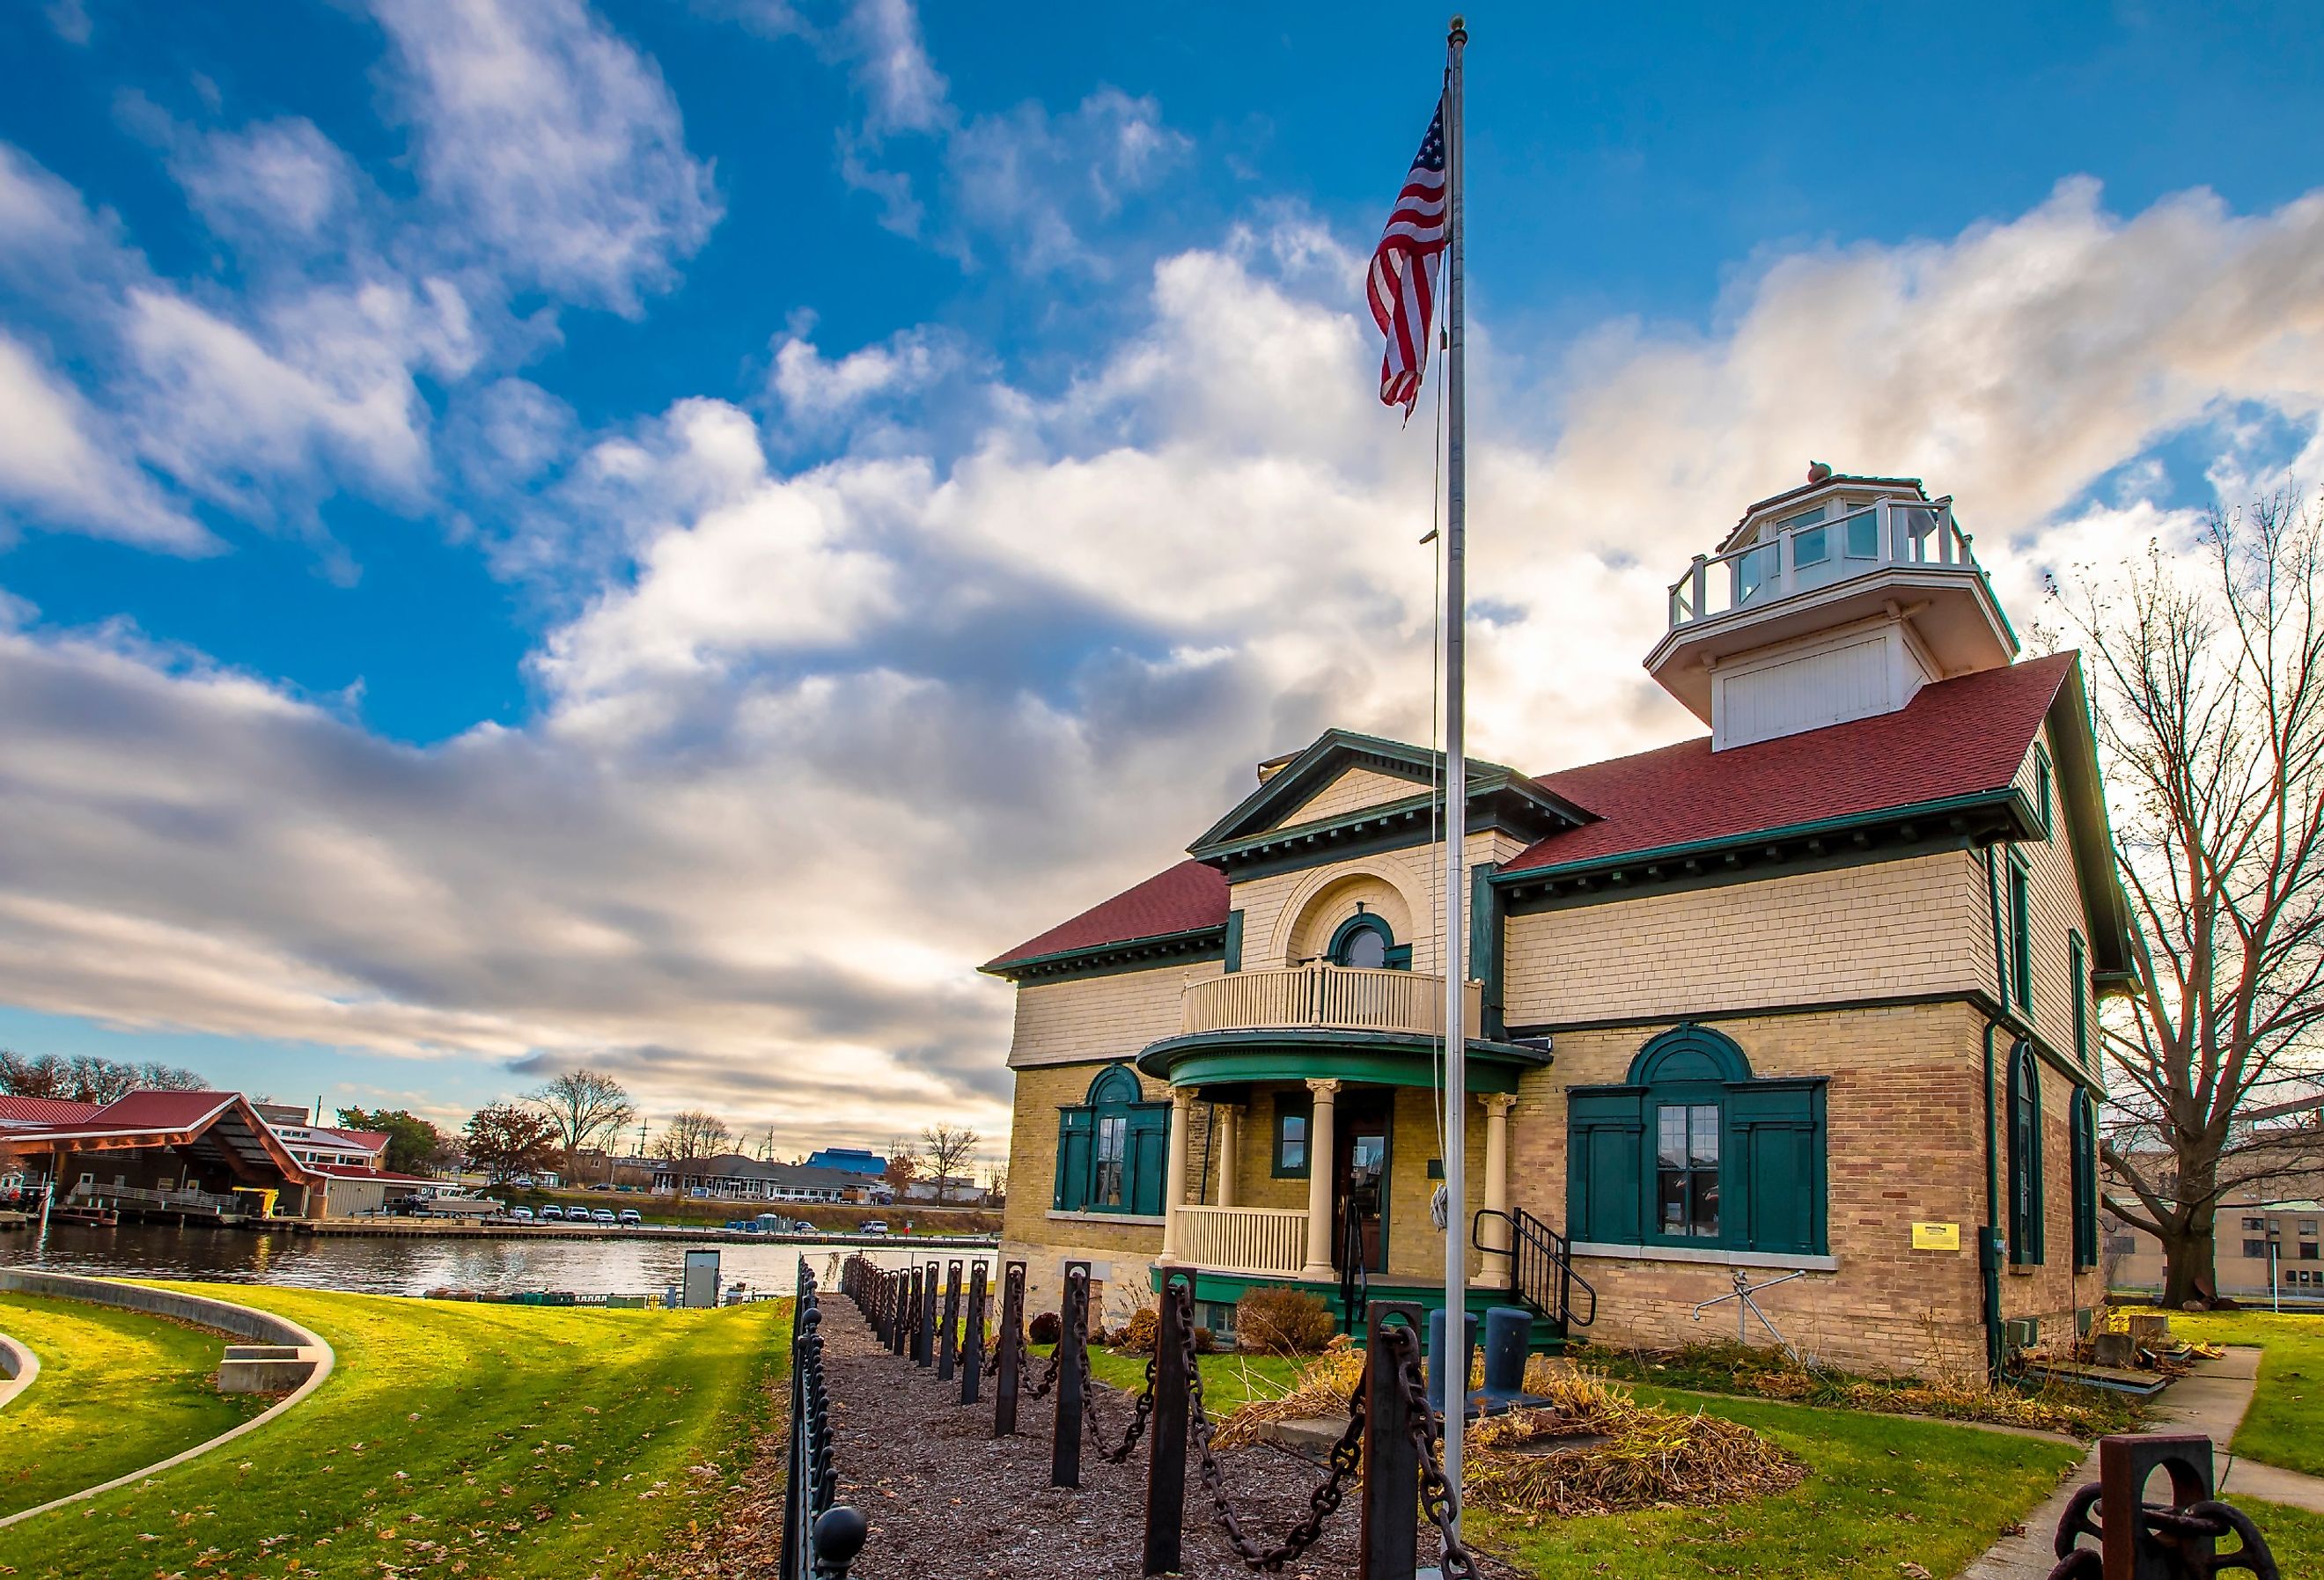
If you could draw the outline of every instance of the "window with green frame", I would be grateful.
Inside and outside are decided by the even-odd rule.
[[[2044,1261],[2041,1097],[2037,1058],[2029,1041],[2020,1040],[2011,1053],[2007,1086],[2008,1255],[2013,1265],[2035,1265]]]
[[[1821,1255],[1827,1252],[1825,1076],[1756,1078],[1742,1050],[1728,1037],[1703,1026],[1683,1025],[1647,1041],[1634,1059],[1625,1084],[1569,1087],[1569,1232],[1576,1241]]]
[[[1093,1079],[1083,1104],[1060,1108],[1059,1139],[1053,1203],[1056,1210],[1158,1216],[1162,1211],[1171,1104],[1145,1100],[1136,1075],[1125,1064],[1108,1067]]]
[[[1365,968],[1410,969],[1412,946],[1397,944],[1391,926],[1376,912],[1360,910],[1341,924],[1335,931],[1327,951],[1327,959],[1336,966]]]
[[[2090,986],[2086,945],[2078,931],[2069,934],[2070,973],[2070,991],[2072,994],[2072,1030],[2074,1049],[2078,1061],[2087,1069],[2090,1064]]]
[[[2098,1263],[2098,1208],[2097,1117],[2095,1100],[2087,1089],[2077,1088],[2070,1109],[2070,1138],[2073,1203],[2073,1266],[2078,1270],[2094,1269]]]
[[[1306,1178],[1311,1168],[1309,1156],[1313,1110],[1312,1095],[1285,1090],[1274,1096],[1270,1172],[1276,1178]]]
[[[2030,874],[2023,858],[2013,850],[2008,863],[2009,944],[2010,990],[2019,1008],[2030,1015],[2033,981],[2033,945],[2030,917]]]
[[[2035,788],[2038,815],[2045,840],[2053,836],[2053,773],[2051,758],[2046,747],[2037,743],[2034,748],[2035,768]]]

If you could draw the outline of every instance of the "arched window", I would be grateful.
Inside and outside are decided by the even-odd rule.
[[[2074,1225],[2074,1266],[2080,1270],[2097,1267],[2099,1260],[2097,1113],[2095,1101],[2088,1089],[2077,1088],[2071,1104],[2070,1123]]]
[[[1639,1050],[1622,1086],[1569,1087],[1569,1208],[1573,1239],[1592,1243],[1706,1247],[1812,1254],[1826,1252],[1825,1077],[1756,1078],[1738,1045],[1709,1027],[1683,1025],[1651,1039]]]
[[[1054,1204],[1056,1210],[1154,1215],[1161,1214],[1167,1150],[1170,1104],[1146,1100],[1136,1074],[1119,1063],[1102,1069],[1093,1079],[1082,1104],[1061,1108]]]
[[[2030,1043],[2021,1040],[2011,1052],[2008,1081],[2008,1224],[2009,1255],[2012,1264],[2039,1264],[2044,1261],[2043,1236],[2043,1184],[2040,1086],[2036,1058]]]
[[[1342,922],[1335,931],[1326,955],[1332,964],[1351,967],[1410,969],[1411,946],[1397,944],[1390,925],[1376,912],[1362,911]]]

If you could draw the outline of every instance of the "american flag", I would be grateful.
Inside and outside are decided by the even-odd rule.
[[[1427,356],[1442,255],[1447,244],[1446,160],[1442,97],[1374,254],[1368,277],[1368,296],[1372,314],[1387,342],[1381,369],[1380,399],[1384,405],[1404,407],[1408,417],[1417,398]]]

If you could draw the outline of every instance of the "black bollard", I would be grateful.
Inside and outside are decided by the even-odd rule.
[[[900,1333],[897,1354],[916,1360],[916,1332],[918,1315],[920,1306],[921,1270],[916,1263],[910,1268],[908,1281],[905,1290],[908,1306]]]
[[[922,1285],[920,1323],[917,1360],[919,1366],[927,1369],[934,1364],[938,1296],[939,1264],[932,1261],[926,1265],[926,1276]]]
[[[995,1437],[1013,1435],[1016,1429],[1024,1344],[1024,1306],[1028,1267],[1024,1261],[1010,1261],[1004,1268],[1001,1320],[998,1339],[1000,1345],[996,1387]]]
[[[1190,1398],[1185,1344],[1193,1326],[1193,1285],[1190,1274],[1166,1273],[1156,1338],[1156,1357],[1142,1572],[1146,1576],[1175,1573],[1180,1570]]]
[[[957,1329],[963,1289],[963,1263],[955,1259],[946,1265],[944,1303],[938,1339],[937,1379],[947,1381],[954,1378],[958,1357]]]
[[[1084,1261],[1068,1261],[1065,1269],[1065,1291],[1057,1354],[1052,1469],[1052,1486],[1078,1488],[1080,1478],[1080,1452],[1084,1407],[1082,1374],[1087,1340],[1087,1310],[1091,1265]]]
[[[981,1260],[971,1271],[962,1350],[962,1404],[973,1404],[979,1402],[985,1353],[986,1305],[988,1287],[986,1269]]]
[[[1410,1580],[1416,1569],[1419,1465],[1413,1445],[1411,1411],[1402,1376],[1404,1362],[1419,1352],[1424,1309],[1415,1303],[1372,1302],[1368,1312],[1366,1403],[1359,1580]]]

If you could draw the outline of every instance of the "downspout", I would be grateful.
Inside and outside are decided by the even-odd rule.
[[[1983,1030],[1983,1095],[1986,1191],[1986,1222],[1979,1227],[1978,1246],[1982,1319],[1989,1383],[2000,1382],[2006,1356],[2001,1307],[2002,1247],[1999,1229],[2001,1188],[1995,1095],[1995,1021],[1987,1015]],[[1992,845],[1986,846],[1983,856],[2000,1004],[2006,1008],[2008,990],[2006,953],[2003,942],[2000,905]]]

